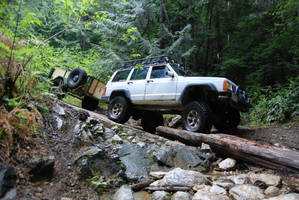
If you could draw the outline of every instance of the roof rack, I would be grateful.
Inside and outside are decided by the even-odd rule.
[[[157,56],[151,57],[140,59],[129,60],[127,61],[122,62],[122,67],[120,68],[126,68],[133,67],[138,64],[144,65],[151,64],[162,64],[168,62],[170,62],[170,60],[168,56],[167,56],[161,55],[163,56]]]

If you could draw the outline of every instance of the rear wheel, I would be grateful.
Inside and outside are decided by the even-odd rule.
[[[223,110],[222,109],[220,114],[220,112],[217,112],[217,118],[214,124],[215,127],[220,131],[230,131],[236,129],[240,122],[240,112],[237,110],[231,107],[228,107]]]
[[[109,104],[108,109],[108,118],[118,123],[123,123],[127,122],[131,115],[131,106],[127,99],[122,96],[117,96],[113,98]]]
[[[154,133],[156,131],[156,127],[163,125],[164,121],[163,116],[160,112],[149,111],[145,111],[142,115],[141,120],[141,126],[143,127],[144,131],[151,132],[149,133]]]
[[[84,96],[83,100],[82,101],[82,108],[92,111],[93,111],[97,108],[99,101],[96,99],[92,97],[88,96]]]
[[[183,120],[185,129],[189,131],[204,133],[210,133],[211,127],[212,126],[210,120],[210,110],[208,105],[204,102],[193,101],[188,104],[184,107],[183,114]]]

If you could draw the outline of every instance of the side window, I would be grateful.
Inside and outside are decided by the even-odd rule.
[[[123,71],[118,71],[116,75],[114,77],[112,81],[113,82],[117,82],[126,81],[127,78],[130,72],[130,70],[121,70]]]
[[[167,74],[168,68],[165,66],[154,66],[152,69],[151,75],[150,77],[151,79],[160,78],[164,78],[168,77]]]
[[[141,80],[145,79],[149,68],[147,66],[146,68],[140,69],[141,68],[135,69],[134,70],[134,71],[131,77],[131,80]]]

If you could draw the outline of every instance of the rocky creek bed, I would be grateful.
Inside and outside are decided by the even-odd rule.
[[[17,199],[28,200],[51,199],[60,200],[90,199],[98,200],[216,200],[228,199],[239,200],[250,199],[254,200],[265,199],[278,200],[283,199],[288,200],[299,199],[299,175],[294,173],[270,170],[238,161],[231,158],[215,155],[208,145],[204,144],[199,147],[191,147],[176,141],[172,141],[127,125],[117,125],[101,115],[68,105],[57,100],[50,100],[46,106],[50,113],[44,113],[44,126],[33,137],[30,143],[22,144],[18,151],[13,153],[10,159],[1,164],[0,173],[0,200]]]

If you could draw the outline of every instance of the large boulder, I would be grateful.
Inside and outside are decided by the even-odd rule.
[[[125,174],[128,179],[132,181],[139,181],[148,178],[148,176],[150,169],[150,158],[146,151],[146,148],[143,148],[136,144],[124,144],[119,150],[118,154],[120,159],[122,163],[125,167]]]
[[[163,179],[154,182],[149,186],[154,187],[166,187],[170,186],[187,187],[193,187],[193,186],[202,184],[206,181],[206,177],[201,173],[196,171],[186,170],[181,169],[179,168],[175,168],[167,173],[164,177]]]

